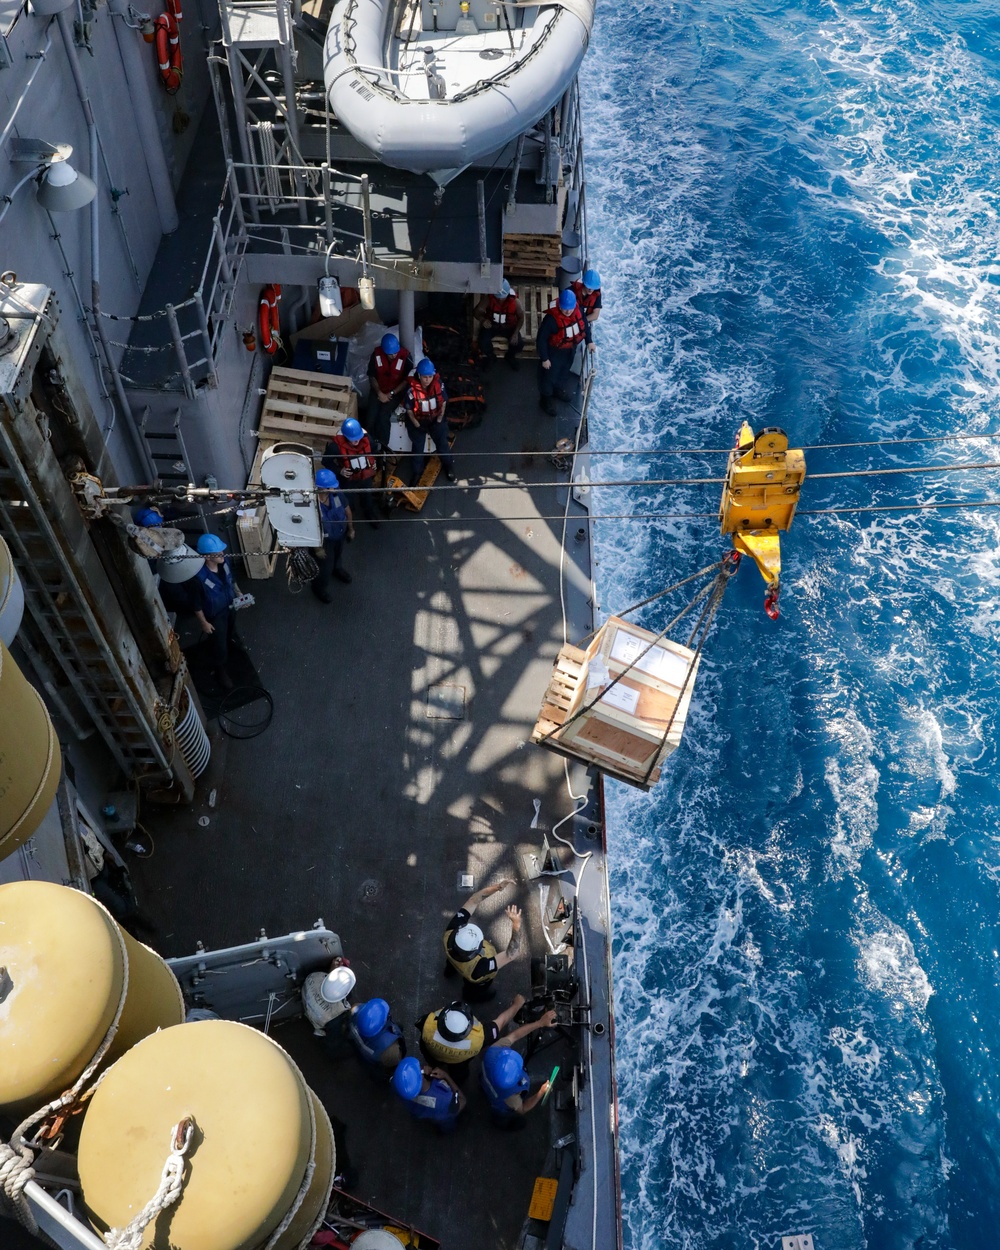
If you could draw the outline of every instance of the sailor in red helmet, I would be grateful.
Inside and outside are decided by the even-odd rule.
[[[370,357],[367,370],[370,383],[370,391],[367,418],[377,441],[384,446],[388,446],[392,413],[398,406],[405,392],[406,385],[413,368],[413,361],[409,352],[402,347],[396,334],[386,333]]]
[[[584,272],[581,280],[574,281],[570,287],[576,296],[579,305],[588,323],[593,326],[599,318],[602,305],[601,282],[599,273],[593,269],[589,269]]]
[[[448,481],[455,481],[453,459],[448,446],[448,428],[446,419],[447,393],[433,363],[425,356],[419,363],[410,378],[404,403],[411,432],[411,439],[415,453],[411,473],[411,486],[419,483],[425,464],[425,434],[431,437]]]
[[[477,305],[474,314],[474,328],[482,358],[483,368],[488,370],[495,358],[493,338],[503,336],[508,344],[505,356],[506,363],[513,370],[517,369],[516,355],[524,346],[521,331],[525,318],[523,306],[506,278],[497,293],[488,295]]]
[[[366,432],[357,419],[350,417],[345,419],[338,433],[327,443],[322,463],[324,468],[332,470],[338,478],[341,486],[350,492],[347,496],[355,515],[362,515],[370,522],[373,529],[380,528],[373,488],[377,469],[376,456],[382,452],[381,445]]]
[[[566,402],[572,401],[572,365],[579,345],[585,341],[592,348],[590,324],[585,318],[571,289],[561,291],[557,302],[547,312],[540,325],[536,341],[539,360],[538,382],[540,407],[548,416],[555,416],[554,396]]]

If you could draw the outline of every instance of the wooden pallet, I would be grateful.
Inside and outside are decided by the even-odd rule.
[[[550,734],[554,734],[564,724],[577,689],[581,680],[586,654],[584,650],[568,644],[562,647],[557,656],[548,688],[544,697],[540,713],[531,736],[531,741],[537,743]],[[556,745],[550,737],[543,745]]]
[[[560,235],[534,234],[505,234],[503,238],[503,260],[505,273],[511,277],[544,279],[553,280],[562,258],[562,244]]]
[[[663,761],[659,761],[647,779],[644,767],[638,765],[630,766],[624,759],[617,767],[604,756],[591,753],[586,742],[577,739],[570,744],[562,743],[558,732],[566,722],[584,676],[584,670],[587,654],[584,650],[567,644],[559,651],[537,721],[531,735],[531,741],[561,755],[596,767],[603,773],[647,792],[659,781]]]
[[[317,451],[325,450],[326,443],[338,432],[344,420],[358,415],[357,395],[349,378],[275,366],[271,372],[257,432],[261,442],[291,441],[305,443]]]
[[[525,356],[537,356],[536,339],[541,322],[549,309],[558,300],[559,292],[558,286],[551,284],[526,284],[519,287],[519,295],[525,314],[525,321],[522,331],[525,343],[524,352]]]

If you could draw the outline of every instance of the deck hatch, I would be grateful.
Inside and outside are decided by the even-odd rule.
[[[460,720],[465,719],[466,703],[466,688],[461,685],[449,683],[441,683],[429,687],[427,691],[426,716],[431,719],[441,719]]]

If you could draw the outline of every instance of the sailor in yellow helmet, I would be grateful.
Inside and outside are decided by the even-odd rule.
[[[520,951],[521,929],[521,911],[512,904],[505,909],[511,924],[511,937],[505,950],[499,953],[493,943],[486,939],[481,928],[471,921],[477,907],[483,900],[516,883],[508,878],[473,893],[447,924],[443,939],[447,962],[445,971],[446,975],[453,975],[456,970],[463,979],[463,998],[470,1002],[485,1001],[496,996],[491,983],[501,968],[515,959]]]

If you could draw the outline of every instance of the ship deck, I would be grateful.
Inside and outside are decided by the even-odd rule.
[[[214,734],[214,758],[192,809],[145,809],[141,820],[155,837],[155,855],[134,868],[140,900],[155,929],[150,943],[167,956],[191,954],[199,940],[212,949],[309,927],[319,916],[339,934],[359,981],[353,1000],[386,997],[416,1053],[414,1020],[457,996],[457,982],[443,978],[442,928],[470,891],[459,886],[460,874],[472,873],[476,888],[508,875],[522,884],[484,903],[476,917],[502,949],[510,929],[502,908],[514,901],[524,909],[531,956],[544,954],[538,886],[523,884],[518,852],[539,847],[542,833],[571,810],[562,760],[528,741],[563,633],[560,593],[560,546],[567,487],[534,486],[566,478],[545,456],[527,457],[574,431],[578,413],[565,403],[556,422],[537,410],[533,361],[523,359],[516,375],[498,363],[489,378],[489,410],[482,426],[458,435],[456,464],[462,489],[432,493],[421,516],[397,512],[376,531],[362,523],[344,558],[354,584],[332,584],[333,604],[289,592],[281,562],[271,581],[243,582],[258,602],[239,618],[240,631],[262,683],[274,699],[273,721],[262,735],[246,742]],[[467,1087],[470,1106],[456,1135],[441,1139],[411,1119],[390,1090],[367,1080],[353,1057],[332,1062],[304,1021],[274,1029],[343,1131],[340,1139],[357,1174],[356,1196],[437,1238],[447,1250],[509,1250],[518,1243],[536,1176],[554,1167],[551,1140],[562,1123],[555,1102],[531,1115],[525,1132],[510,1134],[492,1128],[474,1072]],[[599,830],[599,796],[592,792],[590,807],[562,829],[593,853],[582,886],[594,1019],[606,1025],[595,1038],[595,1131],[580,1144],[588,1166],[597,1158],[600,1189],[588,1179],[569,1214],[590,1246],[593,1205],[598,1204],[597,1246],[617,1244],[610,1106],[613,1097],[604,866]],[[564,584],[571,639],[591,628],[589,542],[573,540],[587,514],[572,503]],[[528,951],[497,978],[498,998],[479,1010],[489,1020],[519,991],[530,996]],[[559,1043],[528,1065],[541,1078],[551,1070]],[[481,489],[487,478],[509,481],[511,490]],[[530,830],[536,798],[541,801],[539,828]],[[572,772],[578,788],[589,783],[581,768]]]

